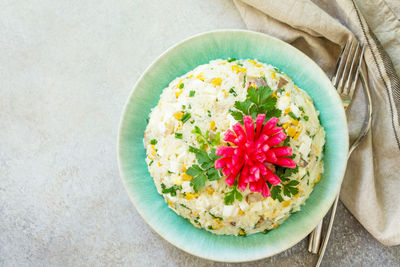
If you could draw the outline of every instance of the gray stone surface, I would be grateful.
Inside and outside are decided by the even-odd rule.
[[[80,0],[65,1],[35,0],[30,1],[2,0],[0,4],[0,236],[0,266],[88,265],[181,266],[224,266],[230,264],[216,263],[186,254],[163,240],[146,225],[130,202],[121,183],[117,167],[116,154],[117,129],[123,105],[135,81],[150,63],[167,48],[179,41],[196,33],[219,28],[245,28],[231,1],[183,1],[143,1],[121,0],[112,1]],[[400,266],[400,248],[382,246],[368,234],[343,206],[339,205],[338,216],[324,263],[327,266],[368,265],[377,266]],[[278,266],[310,266],[315,258],[306,252],[306,243],[304,240],[293,248],[274,257],[247,264],[250,266],[267,265]]]

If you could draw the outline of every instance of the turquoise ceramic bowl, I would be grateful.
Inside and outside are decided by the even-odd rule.
[[[328,77],[310,58],[289,44],[264,34],[239,30],[224,30],[204,33],[185,40],[171,48],[154,61],[139,79],[127,101],[120,124],[118,146],[119,167],[124,185],[136,209],[147,223],[160,235],[172,244],[189,253],[200,257],[217,261],[232,262],[250,261],[267,257],[286,250],[307,236],[327,212],[334,200],[342,181],[346,166],[348,146],[348,134],[344,110],[340,100]],[[291,77],[297,85],[307,91],[314,101],[316,107],[320,112],[320,120],[326,132],[326,150],[324,156],[325,171],[321,180],[317,185],[301,211],[293,215],[280,226],[267,234],[255,234],[247,237],[219,236],[195,227],[169,209],[163,198],[158,194],[145,162],[145,151],[142,143],[147,118],[152,108],[158,103],[161,92],[173,79],[193,69],[214,59],[231,57],[255,59],[276,66]]]

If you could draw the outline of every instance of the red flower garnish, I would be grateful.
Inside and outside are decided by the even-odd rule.
[[[289,168],[295,168],[296,164],[293,160],[287,157],[293,154],[291,147],[275,147],[288,137],[283,131],[282,127],[276,127],[278,120],[275,116],[269,119],[264,126],[265,114],[258,114],[255,128],[253,120],[251,116],[243,116],[244,127],[239,123],[235,124],[232,132],[229,128],[225,133],[224,140],[234,144],[234,146],[221,146],[216,149],[216,155],[223,156],[215,162],[215,169],[222,169],[222,173],[227,177],[225,181],[227,185],[232,186],[238,176],[238,186],[240,190],[244,191],[248,183],[249,189],[253,192],[260,192],[265,198],[271,195],[269,188],[266,181],[275,186],[281,182],[280,178],[267,166],[272,164]]]

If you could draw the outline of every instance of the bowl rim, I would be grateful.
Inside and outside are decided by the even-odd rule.
[[[154,228],[153,227],[138,208],[129,190],[123,170],[121,160],[120,149],[122,145],[122,134],[121,134],[129,104],[139,84],[150,70],[154,68],[158,61],[167,55],[171,51],[187,42],[188,42],[194,39],[209,35],[221,33],[242,33],[258,35],[272,39],[283,44],[288,45],[298,53],[305,57],[317,68],[321,70],[327,80],[331,84],[329,79],[326,74],[314,60],[297,48],[286,42],[268,34],[263,33],[250,30],[238,29],[218,29],[203,32],[196,34],[179,41],[167,49],[154,59],[138,78],[130,92],[124,104],[120,119],[118,128],[116,149],[117,155],[118,168],[123,186],[125,189],[131,202],[141,217],[151,229],[159,235],[170,244],[191,255],[207,260],[219,262],[235,263],[256,261],[271,257],[287,250],[302,241],[306,236],[310,234],[317,224],[309,231],[304,231],[303,235],[298,236],[302,238],[295,239],[290,242],[279,251],[276,251],[266,256],[251,257],[241,260],[235,260],[212,258],[208,258],[202,255],[199,255],[188,250],[171,240],[162,233]],[[347,157],[343,169],[340,174],[339,185],[335,190],[335,191],[329,205],[324,212],[323,219],[330,209],[340,189],[347,167]],[[346,137],[349,135],[347,121],[344,120],[345,125],[344,129]],[[347,152],[349,145],[349,141],[347,137],[344,141],[344,143]],[[346,117],[344,108],[342,106],[342,111],[345,116]],[[339,96],[336,94],[337,100],[341,101]],[[331,87],[336,91],[333,86]]]

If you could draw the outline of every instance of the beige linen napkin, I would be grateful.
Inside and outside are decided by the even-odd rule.
[[[351,156],[343,184],[340,198],[350,211],[373,236],[385,245],[400,245],[400,86],[400,82],[395,70],[400,71],[400,23],[391,6],[383,0],[339,0],[335,1],[325,0],[289,0],[285,1],[267,0],[233,0],[248,28],[252,30],[267,33],[290,43],[312,57],[330,76],[343,45],[348,38],[356,38],[367,45],[365,57],[368,68],[369,82],[372,90],[373,106],[374,111],[371,131]],[[355,95],[352,106],[347,110],[350,133],[356,133],[361,120],[359,113],[364,114],[365,105],[363,90],[358,90]],[[393,64],[386,52],[393,58]]]

